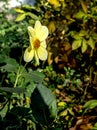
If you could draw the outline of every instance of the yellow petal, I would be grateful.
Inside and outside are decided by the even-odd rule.
[[[32,49],[34,48],[34,44],[33,43],[35,38],[30,36],[30,45]]]
[[[28,26],[28,32],[29,36],[33,38],[34,36],[35,38],[35,30],[30,26]]]
[[[45,48],[47,47],[46,42],[45,40],[41,42],[41,46]]]
[[[36,21],[34,29],[35,29],[36,37],[41,41],[45,40],[47,37],[49,33],[48,28],[46,26],[42,26],[40,22],[41,21]]]
[[[41,25],[40,21],[37,20],[35,23],[35,24],[34,28],[37,33],[40,29],[42,25]]]
[[[24,60],[25,62],[29,62],[33,59],[34,55],[34,50],[31,49],[31,47],[28,47],[25,51],[24,56]]]
[[[47,59],[48,53],[46,49],[40,46],[37,51],[38,56],[40,60],[46,60]]]
[[[35,50],[35,59],[38,66],[39,64],[39,58],[37,52]]]
[[[47,37],[49,33],[48,28],[45,26],[41,26],[40,30],[36,31],[36,37],[41,41],[45,40]]]

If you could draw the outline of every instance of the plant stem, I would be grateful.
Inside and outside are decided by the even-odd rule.
[[[14,89],[16,87],[18,80],[20,76],[19,72],[20,74],[20,65],[17,73],[16,78],[14,85]]]
[[[91,85],[92,77],[93,67],[91,65],[93,54],[93,49],[91,49],[90,56],[90,75],[89,73],[90,77],[90,83]]]
[[[20,67],[21,69],[20,65],[19,68],[17,72],[16,79],[14,85],[14,89],[16,86],[19,78],[23,72],[25,67],[26,67],[27,63],[26,62],[22,70],[20,72]]]

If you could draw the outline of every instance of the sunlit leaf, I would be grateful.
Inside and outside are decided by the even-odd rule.
[[[75,50],[79,48],[80,46],[81,48],[82,39],[78,39],[80,40],[74,40],[73,44],[72,45],[72,50]]]
[[[86,3],[82,0],[81,2],[81,6],[82,6],[84,12],[87,13],[88,10],[87,7]]]
[[[88,44],[93,50],[95,47],[95,43],[92,37],[90,37],[88,43]]]
[[[87,15],[82,11],[80,11],[74,15],[75,18],[80,19],[81,19]]]
[[[79,36],[83,37],[83,36],[87,35],[87,31],[86,30],[82,30],[79,32]]]
[[[36,15],[32,13],[28,12],[27,14],[26,12],[26,15],[31,17],[31,18],[35,20],[39,20],[39,17]]]
[[[83,38],[82,43],[81,50],[83,54],[87,49],[88,45],[86,40],[84,39]]]
[[[86,113],[88,111],[86,110],[92,109],[96,107],[97,107],[97,100],[95,99],[93,100],[91,100],[85,103],[83,107],[83,113]]]
[[[93,127],[92,130],[96,130],[97,128],[97,122],[96,122]]]
[[[80,40],[81,39],[81,35],[80,37],[79,33],[75,34],[72,36],[72,37],[77,40]]]
[[[14,20],[17,22],[24,20],[26,17],[27,13],[21,13],[23,14],[18,14],[17,18]]]
[[[19,8],[14,8],[14,10],[18,13],[24,13],[24,10],[23,10]]]
[[[67,115],[68,114],[68,110],[67,109],[63,111],[59,114],[59,116],[63,116],[63,117]]]

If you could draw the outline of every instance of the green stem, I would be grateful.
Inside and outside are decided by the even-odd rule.
[[[93,49],[91,49],[90,58],[90,75],[89,73],[90,77],[90,85],[92,80],[93,67],[91,65],[93,53]]]
[[[29,63],[26,62],[22,70],[21,71],[20,75],[23,73],[24,69],[27,65]]]
[[[16,87],[19,77],[21,76],[23,72],[25,67],[26,67],[27,63],[26,63],[21,71],[20,70],[21,66],[20,68],[20,65],[17,73],[16,78],[14,85],[14,89]]]
[[[18,80],[20,76],[19,72],[20,74],[20,67],[19,67],[16,77],[16,79],[14,85],[14,89],[16,87]]]

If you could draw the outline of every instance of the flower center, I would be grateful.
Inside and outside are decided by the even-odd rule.
[[[37,49],[40,47],[40,42],[37,38],[34,42],[34,48]]]

